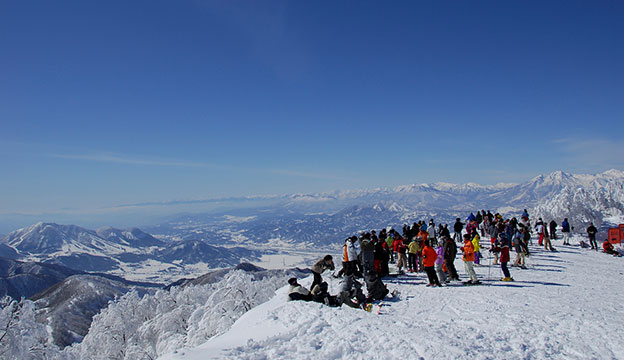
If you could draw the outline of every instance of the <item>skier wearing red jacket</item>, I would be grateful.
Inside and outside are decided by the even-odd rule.
[[[439,280],[435,271],[435,262],[438,256],[437,251],[430,246],[430,240],[425,241],[425,246],[422,252],[424,268],[429,280],[429,284],[426,286],[441,286]]]

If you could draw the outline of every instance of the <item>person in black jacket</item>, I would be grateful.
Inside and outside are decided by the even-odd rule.
[[[457,254],[457,246],[454,240],[447,236],[445,236],[445,241],[444,258],[445,264],[449,274],[449,280],[455,280],[459,281],[460,280],[454,264],[455,259]]]
[[[557,238],[556,233],[556,229],[558,224],[554,221],[556,220],[552,220],[549,224],[549,229],[550,239],[552,240],[556,240]]]
[[[588,235],[590,244],[592,249],[598,250],[598,248],[596,240],[596,235],[598,231],[596,227],[594,225],[592,221],[586,231]]]
[[[456,218],[456,221],[454,225],[454,240],[460,243],[463,241],[462,234],[462,232],[464,224],[460,220],[460,218]]]

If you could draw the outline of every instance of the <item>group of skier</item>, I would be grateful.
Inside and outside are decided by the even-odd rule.
[[[538,244],[548,251],[556,251],[552,245],[551,239],[557,239],[557,223],[553,220],[547,223],[540,218],[532,225],[529,219],[529,214],[525,208],[519,219],[515,218],[504,219],[502,215],[483,210],[472,213],[466,218],[466,224],[458,217],[453,226],[453,236],[446,225],[436,225],[432,218],[428,223],[422,221],[414,222],[412,226],[403,225],[402,234],[391,228],[382,229],[378,233],[374,230],[349,237],[344,241],[342,256],[342,268],[335,276],[343,279],[339,295],[333,297],[327,293],[327,283],[322,281],[321,273],[335,268],[332,256],[328,255],[316,262],[311,268],[314,278],[309,295],[305,300],[313,300],[334,306],[344,304],[357,307],[376,299],[381,300],[389,292],[380,279],[390,275],[389,264],[394,263],[397,270],[396,275],[405,274],[405,269],[409,272],[425,272],[428,278],[428,287],[441,286],[460,279],[454,263],[458,252],[458,242],[468,280],[464,282],[465,286],[481,284],[477,277],[473,266],[480,266],[482,258],[481,238],[489,237],[490,243],[489,251],[493,256],[493,265],[499,265],[503,274],[501,281],[513,281],[509,269],[512,247],[516,255],[511,265],[525,269],[525,258],[530,255],[529,246],[532,242],[531,234],[534,230],[538,237]],[[566,217],[561,224],[564,245],[570,245],[570,233],[573,228]],[[592,223],[587,231],[593,248],[597,248],[595,240],[596,230]],[[291,283],[292,299],[301,297],[301,285]],[[357,279],[363,279],[367,286],[368,296],[363,295],[362,285]],[[604,252],[615,251],[606,247]]]

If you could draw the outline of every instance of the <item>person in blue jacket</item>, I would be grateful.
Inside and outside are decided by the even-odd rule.
[[[566,245],[570,245],[569,241],[571,229],[571,227],[568,221],[568,218],[564,218],[564,219],[561,225],[562,226],[563,240],[563,244]]]

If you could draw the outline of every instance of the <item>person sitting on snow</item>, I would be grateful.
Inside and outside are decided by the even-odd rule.
[[[312,300],[312,295],[307,289],[303,287],[297,282],[297,278],[294,277],[287,280],[290,285],[288,292],[288,296],[287,301],[297,300],[310,301]]]
[[[336,296],[330,295],[328,291],[328,286],[327,282],[322,282],[314,287],[311,292],[312,298],[313,301],[321,303],[333,307],[337,307],[341,305],[339,301]]]
[[[616,251],[615,250],[613,246],[608,239],[604,241],[603,246],[603,252],[609,254],[616,256],[620,256],[620,253]]]
[[[387,288],[383,283],[378,275],[375,271],[370,271],[365,278],[366,278],[366,283],[368,294],[368,298],[367,296],[366,302],[371,302],[374,300],[381,300],[390,292]]]
[[[361,289],[362,284],[357,281],[353,275],[343,277],[341,288],[338,296],[340,299],[341,303],[354,308],[360,308],[364,303],[365,305],[366,298],[364,294]]]

